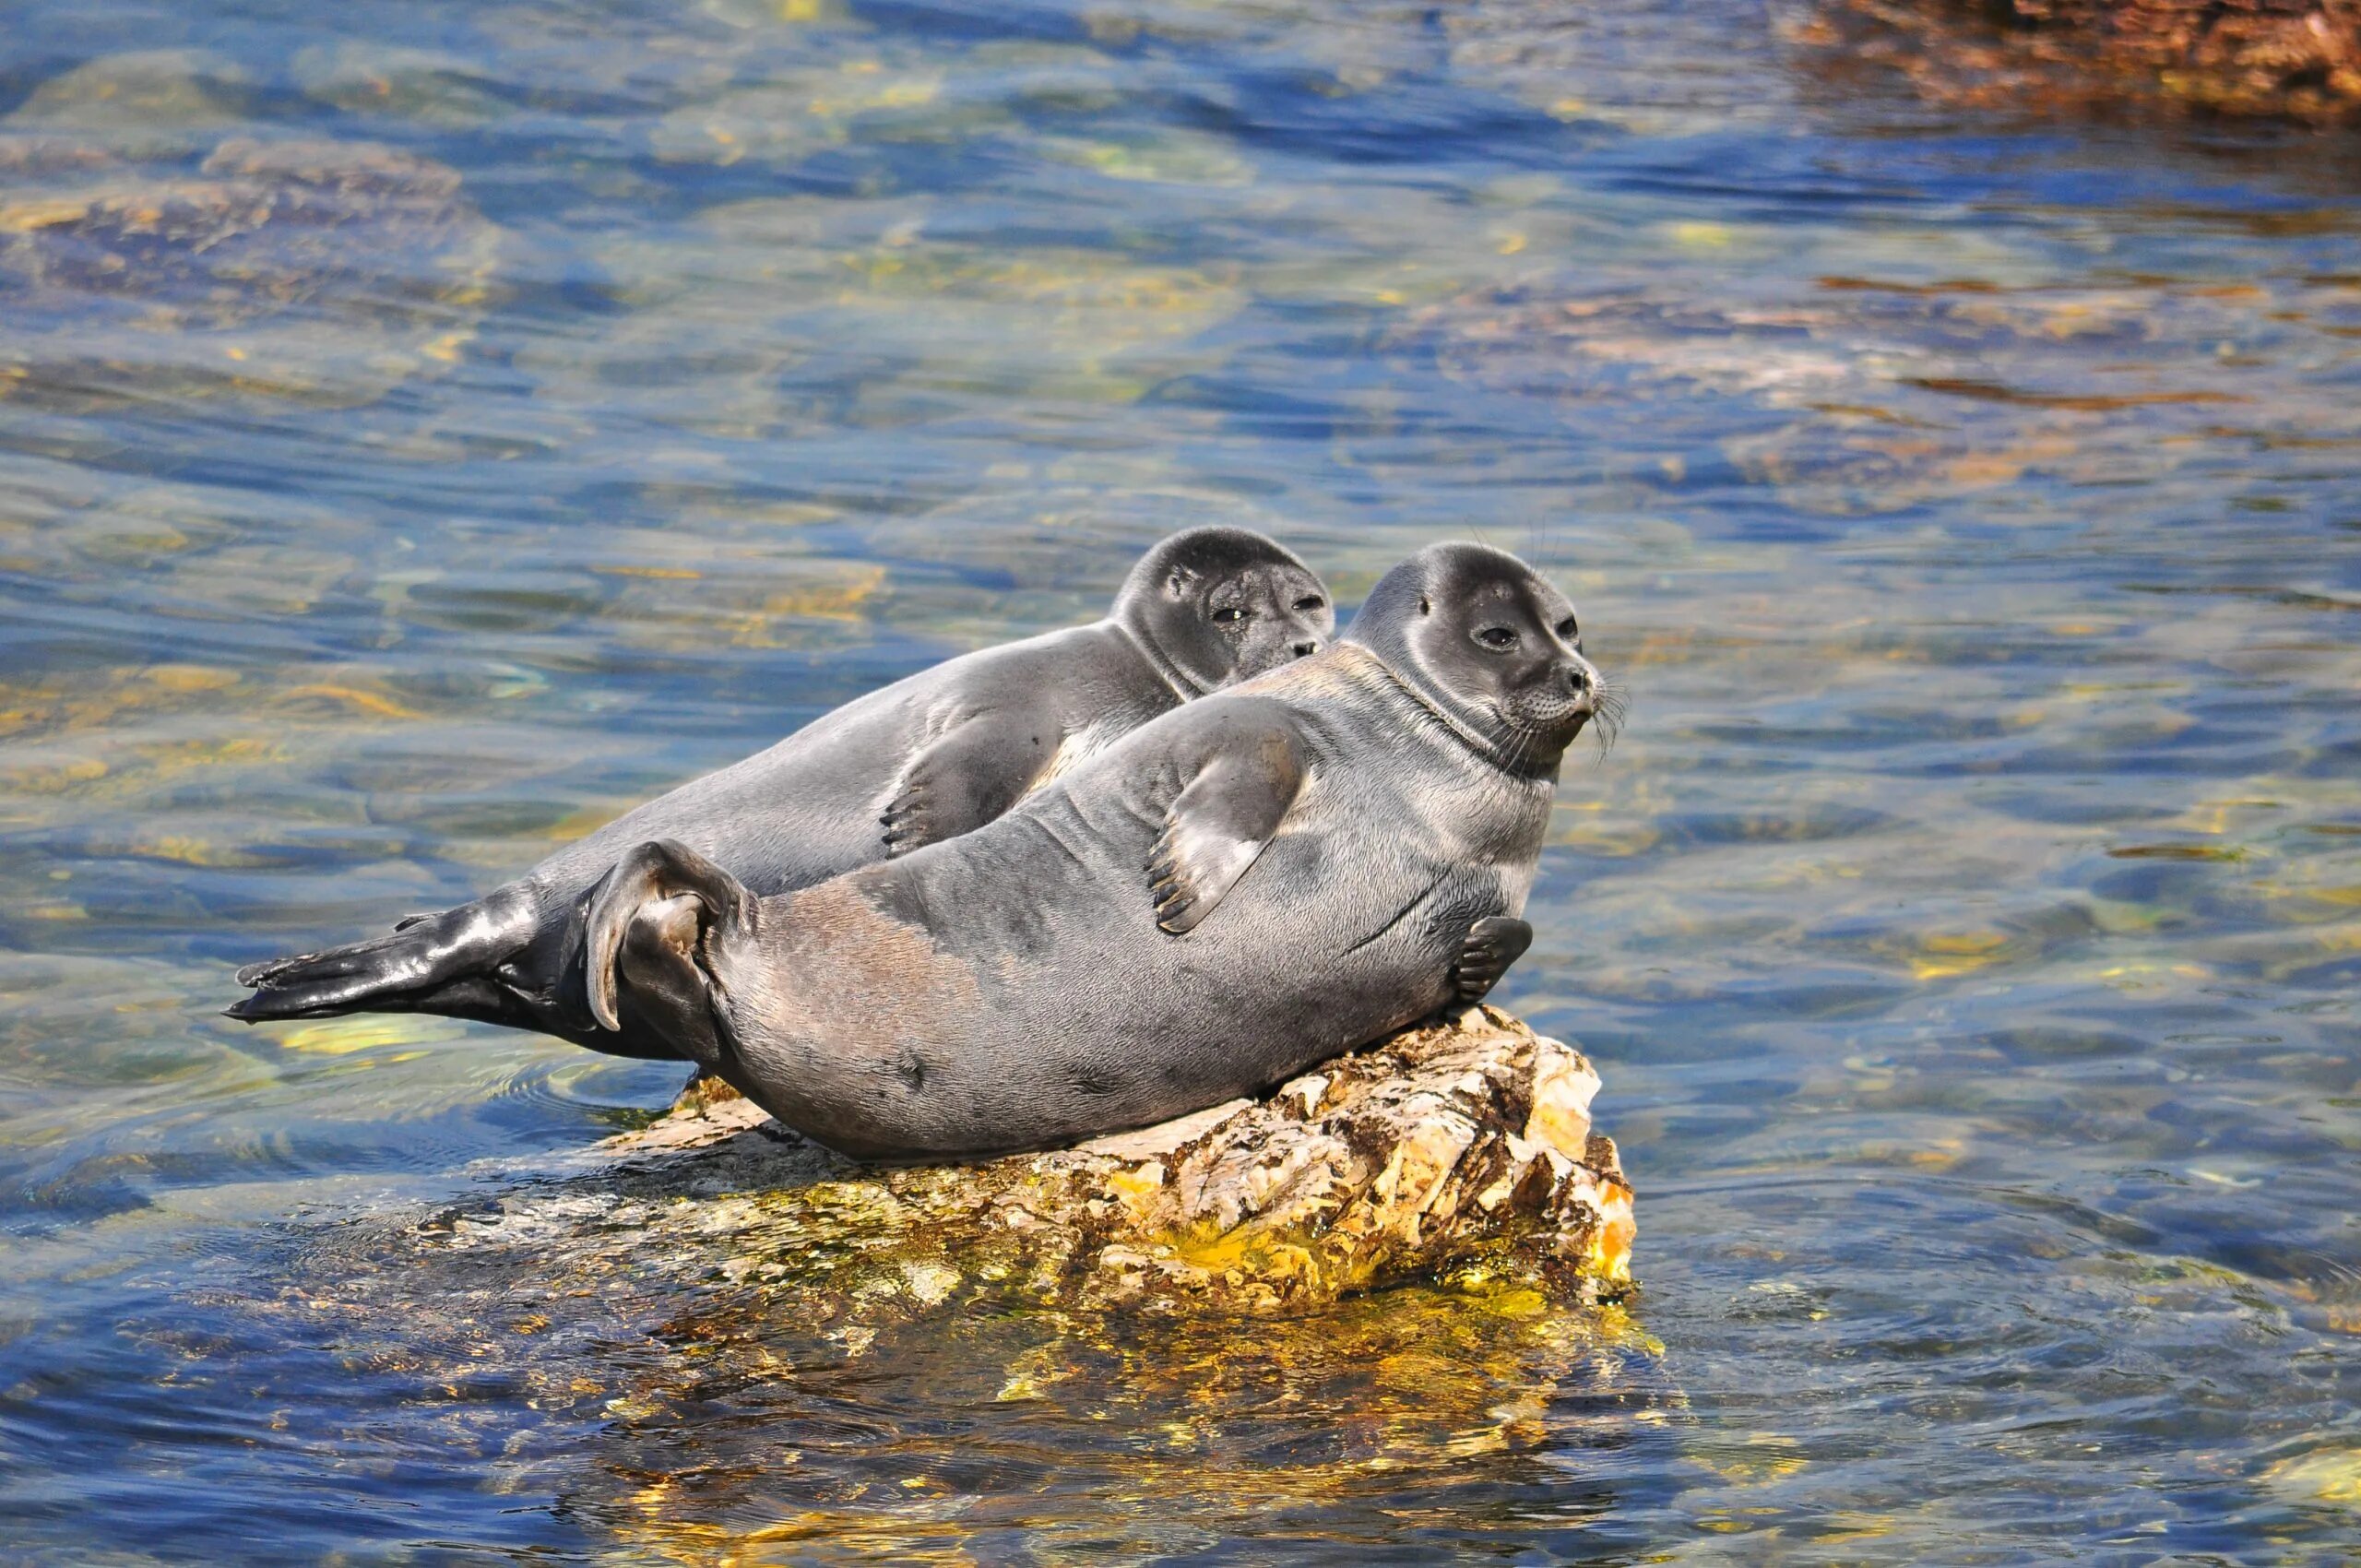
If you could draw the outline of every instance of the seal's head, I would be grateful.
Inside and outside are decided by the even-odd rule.
[[[1164,540],[1134,566],[1111,613],[1168,679],[1194,695],[1253,676],[1325,647],[1334,634],[1334,608],[1323,581],[1291,553],[1264,535],[1236,528],[1208,527],[1186,530]]]
[[[1483,546],[1456,542],[1430,546],[1382,577],[1353,621],[1345,639],[1373,653],[1460,735],[1512,771],[1554,774],[1564,750],[1599,709],[1601,678],[1580,649],[1580,629],[1572,602],[1537,574],[1513,555]]]

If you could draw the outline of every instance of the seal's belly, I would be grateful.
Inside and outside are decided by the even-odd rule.
[[[1135,900],[1092,909],[1089,918],[1033,928],[1035,961],[1003,962],[994,973],[974,964],[983,1016],[935,1043],[943,1087],[969,1106],[977,1136],[1018,1124],[1038,1140],[1156,1121],[1258,1089],[1436,1010],[1450,995],[1449,973],[1471,921],[1503,909],[1500,880],[1487,870],[1408,859],[1349,870],[1320,865],[1319,846],[1279,840],[1206,922],[1183,936],[1158,930],[1144,882]]]
[[[838,1145],[976,1151],[1048,1143],[1157,1121],[1261,1088],[1435,1010],[1450,996],[1450,970],[1473,920],[1506,911],[1510,893],[1497,867],[1444,858],[1454,846],[1402,827],[1402,817],[1363,809],[1280,834],[1204,921],[1184,935],[1159,929],[1145,869],[1149,837],[1100,830],[1087,839],[1055,813],[1023,814],[962,841],[797,896],[777,930],[771,1002],[757,1029],[780,1092]]]

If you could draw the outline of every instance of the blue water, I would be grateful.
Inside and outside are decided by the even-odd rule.
[[[29,0],[0,36],[0,1540],[32,1561],[1220,1561],[2339,1562],[2361,1550],[2361,146],[2345,134],[1949,111],[1813,43],[1809,9],[1729,5],[855,4],[798,0],[374,6]],[[414,1017],[249,1031],[218,1017],[234,965],[467,897],[647,796],[942,655],[1095,615],[1145,540],[1207,518],[1267,529],[1326,572],[1346,604],[1418,543],[1471,535],[1528,552],[1577,599],[1593,654],[1633,693],[1623,742],[1570,766],[1508,1004],[1588,1051],[1639,1198],[1638,1295],[1618,1320],[1494,1321],[1431,1292],[1396,1291],[1296,1324],[1061,1323],[946,1312],[864,1349],[647,1265],[578,1289],[407,1247],[421,1215],[488,1200],[671,1096],[680,1072]]]

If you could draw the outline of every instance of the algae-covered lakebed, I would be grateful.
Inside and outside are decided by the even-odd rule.
[[[2351,132],[2123,106],[2065,114],[1925,95],[1908,72],[1833,55],[1815,5],[527,0],[310,8],[249,0],[27,0],[0,35],[0,1555],[31,1562],[2345,1562],[2361,1538],[2361,144]],[[827,1317],[734,1246],[733,1219],[821,1263],[864,1222],[856,1182],[785,1213],[762,1194],[603,1191],[580,1152],[668,1104],[683,1075],[503,1031],[401,1016],[247,1029],[219,1017],[236,965],[460,900],[653,793],[943,655],[1096,615],[1147,539],[1208,519],[1273,531],[1355,603],[1385,565],[1435,537],[1482,537],[1545,564],[1631,699],[1620,743],[1569,764],[1530,915],[1538,937],[1495,999],[1587,1054],[1639,1205],[1631,1295],[1598,1309],[1465,1277],[1287,1314],[1130,1313],[849,1264],[866,1306]]]

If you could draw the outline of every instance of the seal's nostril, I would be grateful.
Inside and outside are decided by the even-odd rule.
[[[1306,641],[1294,644],[1294,652],[1297,658],[1308,657],[1318,651],[1318,646],[1316,642]]]
[[[1570,672],[1569,678],[1571,690],[1578,695],[1589,689],[1590,682],[1589,675],[1579,668]]]

